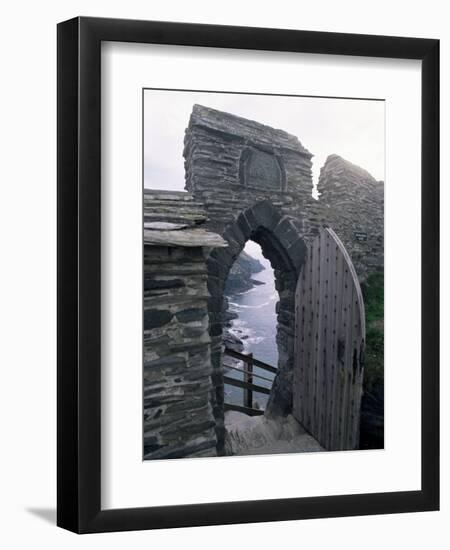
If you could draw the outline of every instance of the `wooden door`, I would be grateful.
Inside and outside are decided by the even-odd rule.
[[[361,399],[362,393],[365,335],[365,319],[363,299],[356,273],[347,251],[332,229],[321,229],[320,235],[308,247],[307,258],[297,283],[296,302],[295,360],[293,382],[293,415],[326,450],[354,449],[358,447]]]

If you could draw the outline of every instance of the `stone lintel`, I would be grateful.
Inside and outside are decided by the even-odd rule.
[[[201,229],[191,228],[176,230],[158,230],[144,229],[144,246],[151,246],[184,247],[211,247],[215,248],[228,246],[227,242],[218,234]]]

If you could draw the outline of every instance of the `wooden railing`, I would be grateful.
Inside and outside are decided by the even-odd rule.
[[[276,374],[277,369],[274,367],[254,358],[252,353],[245,355],[225,347],[224,356],[228,356],[243,362],[245,368],[240,368],[230,365],[224,365],[225,368],[237,371],[243,374],[243,380],[237,379],[224,375],[224,384],[243,389],[244,391],[243,406],[228,403],[224,403],[224,411],[231,410],[241,412],[251,416],[263,415],[265,410],[254,408],[253,403],[253,393],[260,393],[270,395],[270,389],[266,387],[254,383],[254,378],[267,381],[271,383],[274,382],[272,378],[265,377],[254,372],[253,367],[255,366],[266,371]]]

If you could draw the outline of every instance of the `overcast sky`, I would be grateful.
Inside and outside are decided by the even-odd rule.
[[[378,180],[384,180],[384,149],[385,145],[384,114],[385,103],[381,101],[346,99],[317,98],[196,92],[145,90],[144,95],[144,186],[151,188],[184,190],[184,171],[183,146],[184,132],[188,124],[193,105],[197,103],[259,122],[288,132],[298,137],[300,141],[313,155],[313,179],[316,184],[321,169],[328,155],[335,153],[367,170]]]

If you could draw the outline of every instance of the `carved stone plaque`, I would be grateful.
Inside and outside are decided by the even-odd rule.
[[[241,168],[241,177],[243,185],[250,187],[260,187],[275,190],[281,190],[282,186],[282,172],[278,161],[275,155],[256,149],[249,149],[242,157],[243,166]]]

